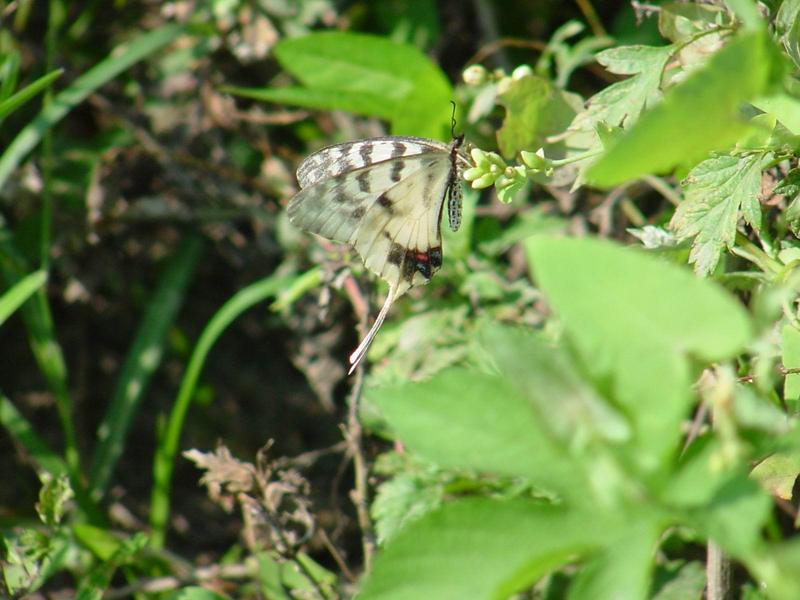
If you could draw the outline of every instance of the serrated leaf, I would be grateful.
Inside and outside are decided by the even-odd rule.
[[[378,543],[382,545],[395,535],[407,524],[430,512],[441,504],[444,494],[442,486],[434,484],[430,481],[424,481],[414,474],[408,473],[402,473],[381,484],[378,489],[370,510],[371,515],[374,520]]]
[[[498,98],[498,102],[504,106],[506,112],[502,127],[497,133],[498,145],[503,156],[509,159],[514,157],[519,151],[537,149],[546,145],[546,138],[554,133],[561,132],[567,127],[575,115],[573,103],[569,102],[565,92],[557,88],[545,78],[535,75],[529,75],[511,81],[509,86]]]
[[[664,68],[672,53],[672,47],[624,46],[603,51],[597,55],[597,59],[610,73],[633,76],[622,81],[611,84],[588,100],[586,110],[576,116],[569,130],[594,131],[598,123],[604,122],[612,126],[630,126],[637,120],[644,109],[655,104],[660,98],[660,83]]]
[[[380,117],[390,121],[392,133],[398,135],[416,135],[433,138],[449,137],[451,85],[441,70],[414,46],[396,43],[381,37],[341,32],[322,32],[301,37],[285,39],[275,46],[274,53],[283,68],[299,80],[305,87],[285,90],[273,88],[249,90],[249,94],[274,101],[302,106],[343,110]]]
[[[797,167],[790,170],[782,180],[777,184],[773,190],[774,194],[780,194],[790,199],[794,199],[800,192],[800,168]]]
[[[689,261],[695,265],[695,271],[701,275],[708,275],[716,266],[723,248],[733,247],[740,210],[746,221],[758,231],[761,224],[761,214],[758,196],[761,189],[761,166],[764,156],[760,152],[739,157],[731,156],[720,156],[703,161],[691,171],[683,183],[685,197],[674,213],[670,225],[680,240],[694,238]]]
[[[692,37],[715,26],[730,24],[725,9],[719,6],[696,4],[687,4],[672,2],[662,6],[658,14],[658,27],[662,36],[674,42],[682,41]]]
[[[800,67],[800,1],[796,0],[784,0],[781,4],[775,16],[775,27],[778,37],[787,53],[794,63],[795,68]]]
[[[586,171],[586,180],[600,187],[609,187],[649,173],[662,173],[683,165],[691,165],[708,155],[709,151],[726,149],[745,133],[749,126],[740,113],[741,104],[766,93],[782,63],[765,32],[753,31],[739,36],[710,58],[708,62],[666,93],[663,101],[647,113]]]
[[[380,388],[374,391],[375,402],[399,439],[424,458],[446,468],[466,469],[516,477],[524,477],[546,489],[563,493],[580,492],[580,469],[549,437],[530,402],[519,394],[516,388],[502,377],[452,367],[427,381]]]
[[[506,598],[534,582],[551,569],[596,546],[603,535],[613,535],[617,526],[604,521],[600,513],[583,514],[524,500],[502,501],[479,498],[453,502],[411,524],[380,552],[358,598],[362,600],[404,600],[462,598],[477,600]]]

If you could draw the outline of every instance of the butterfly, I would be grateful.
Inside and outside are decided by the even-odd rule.
[[[456,232],[461,224],[461,173],[472,164],[461,149],[465,136],[459,134],[449,144],[418,137],[381,137],[339,144],[321,149],[304,160],[297,169],[297,179],[301,189],[291,200],[287,209],[290,222],[300,228],[334,241],[348,244],[358,252],[366,267],[389,283],[389,289],[385,302],[368,333],[349,358],[351,374],[365,355],[394,301],[415,285],[427,283],[442,264],[441,215],[446,201],[449,227]]]

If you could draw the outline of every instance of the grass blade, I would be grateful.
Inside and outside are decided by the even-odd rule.
[[[201,236],[195,235],[186,239],[169,262],[157,289],[153,294],[120,374],[107,412],[98,429],[98,444],[95,450],[90,479],[90,491],[94,500],[99,500],[104,494],[113,470],[123,450],[127,434],[153,373],[161,363],[164,340],[183,303],[185,291],[201,255],[203,246]]]
[[[292,286],[294,278],[271,276],[244,288],[227,301],[211,319],[201,334],[188,363],[179,391],[165,427],[160,436],[154,462],[154,485],[151,497],[150,522],[152,535],[151,541],[152,547],[159,548],[164,544],[169,513],[169,499],[174,461],[180,439],[183,424],[191,402],[199,376],[207,356],[216,340],[237,317],[250,308]]]
[[[131,66],[174,40],[187,30],[183,25],[168,25],[144,35],[130,43],[126,43],[112,50],[108,57],[79,77],[67,88],[56,95],[51,103],[42,110],[15,138],[0,157],[0,189],[4,185],[10,175],[28,153],[38,144],[45,132],[58,122],[97,88],[109,81]]]
[[[44,285],[47,279],[47,272],[39,270],[23,278],[4,294],[0,298],[0,325],[6,321],[16,310],[38,290]]]
[[[0,103],[0,120],[12,112],[46,88],[63,73],[63,69],[57,69],[41,77],[37,80],[14,94]]]

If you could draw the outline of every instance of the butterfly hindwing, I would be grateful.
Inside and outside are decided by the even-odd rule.
[[[354,246],[364,260],[367,267],[389,283],[398,286],[398,296],[413,285],[426,283],[441,265],[441,247],[440,216],[448,178],[447,155],[439,153],[423,156],[421,168],[415,170],[381,195],[369,208],[355,236]]]

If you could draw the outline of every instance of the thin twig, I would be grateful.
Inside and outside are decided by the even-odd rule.
[[[351,582],[356,582],[357,578],[351,571],[338,550],[324,529],[320,528],[318,534],[322,542],[345,577]]]
[[[576,3],[586,19],[594,35],[599,37],[606,36],[607,33],[594,8],[588,0],[576,0]]]
[[[375,547],[374,534],[368,508],[368,475],[367,462],[363,452],[362,437],[363,433],[358,414],[363,385],[364,369],[364,362],[358,366],[355,375],[355,381],[348,400],[348,412],[345,430],[345,440],[348,445],[348,453],[352,459],[354,471],[354,487],[350,495],[356,510],[357,518],[362,535],[362,546],[364,558],[364,572],[369,574]],[[363,319],[361,329],[366,331],[366,319]]]

